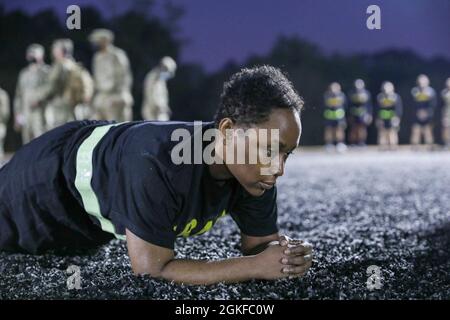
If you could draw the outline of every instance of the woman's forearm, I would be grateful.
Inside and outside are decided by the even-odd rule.
[[[160,277],[170,281],[174,281],[178,283],[197,285],[204,285],[213,284],[221,282],[230,283],[240,282],[257,278],[258,276],[257,272],[255,256],[247,256],[245,257],[239,257],[216,261],[194,260],[174,259],[167,263],[161,271]]]

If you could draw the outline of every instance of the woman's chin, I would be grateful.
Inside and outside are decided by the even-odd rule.
[[[266,190],[258,185],[254,185],[254,186],[247,187],[245,188],[250,195],[257,197],[263,195]]]

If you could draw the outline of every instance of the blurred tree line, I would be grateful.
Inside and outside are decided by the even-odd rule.
[[[302,145],[314,145],[323,144],[322,95],[331,81],[339,81],[346,92],[350,89],[355,78],[361,78],[365,80],[367,88],[371,91],[373,100],[379,91],[382,81],[389,80],[393,82],[397,91],[402,97],[405,109],[400,134],[400,143],[408,143],[410,128],[413,115],[410,91],[418,74],[425,73],[430,77],[432,85],[439,95],[444,85],[445,79],[450,76],[450,61],[440,58],[426,60],[409,51],[391,50],[369,55],[365,54],[346,56],[336,54],[329,56],[323,54],[319,48],[299,38],[280,36],[269,53],[250,57],[242,64],[231,61],[215,72],[209,74],[198,64],[180,64],[175,78],[169,81],[170,100],[174,120],[211,120],[217,107],[223,83],[232,74],[244,66],[251,66],[261,64],[269,64],[279,67],[286,72],[305,101],[305,108],[303,114],[303,128]],[[54,39],[64,37],[71,38],[75,44],[74,58],[90,69],[93,52],[87,38],[93,29],[102,27],[111,29],[115,34],[115,44],[126,51],[130,59],[134,78],[133,93],[135,98],[134,119],[140,119],[143,81],[147,72],[158,63],[163,56],[168,55],[178,61],[183,47],[189,41],[178,37],[178,22],[183,14],[183,8],[177,7],[167,2],[164,8],[165,12],[164,17],[152,13],[152,1],[136,1],[136,6],[129,11],[107,19],[96,9],[92,7],[82,8],[82,30],[68,30],[62,20],[51,10],[42,11],[34,15],[29,15],[20,11],[7,12],[0,6],[0,86],[8,92],[13,100],[18,73],[26,65],[25,56],[26,47],[33,42],[41,43],[46,49],[46,61],[50,64],[49,49]],[[12,130],[12,121],[10,121],[5,150],[14,151],[20,144],[19,135]],[[369,143],[376,143],[376,131],[373,125],[369,128]],[[436,138],[440,130],[440,109],[436,115]]]

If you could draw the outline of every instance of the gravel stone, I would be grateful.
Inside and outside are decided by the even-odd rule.
[[[125,244],[117,239],[95,250],[57,253],[51,252],[37,256],[0,252],[0,299],[273,299],[450,299],[450,153],[437,151],[430,153],[402,151],[393,153],[370,151],[351,152],[343,155],[306,151],[300,151],[289,159],[284,177],[280,178],[278,183],[279,227],[291,237],[306,239],[314,245],[315,255],[313,267],[304,278],[273,281],[256,280],[233,285],[191,286],[179,285],[132,274]],[[178,258],[220,259],[239,255],[239,231],[229,217],[225,217],[209,232],[201,236],[177,240],[176,252]],[[381,289],[370,291],[365,284],[369,275],[365,272],[371,264],[381,268]],[[71,265],[78,265],[81,271],[81,290],[68,290],[66,269]]]

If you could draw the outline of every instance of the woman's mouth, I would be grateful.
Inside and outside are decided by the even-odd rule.
[[[271,189],[274,185],[276,183],[270,183],[260,182],[258,183],[261,188],[267,190]]]

